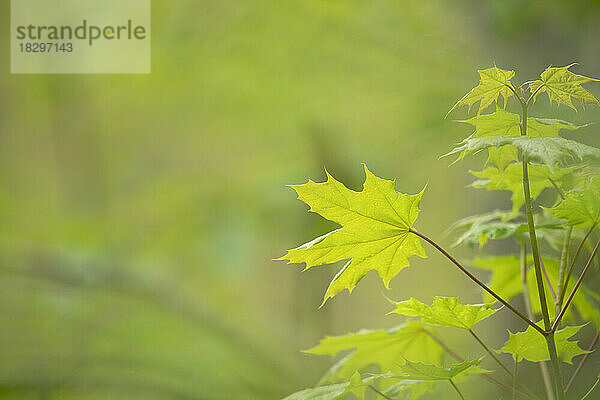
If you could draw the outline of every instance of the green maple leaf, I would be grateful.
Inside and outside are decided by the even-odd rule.
[[[537,163],[544,164],[552,169],[558,164],[566,164],[567,161],[572,159],[582,161],[600,159],[600,149],[580,143],[575,141],[562,138],[520,136],[505,135],[500,136],[473,138],[469,138],[463,141],[462,144],[443,156],[443,157],[455,154],[459,154],[456,162],[469,155],[490,148],[501,148],[507,145],[513,146],[528,160]]]
[[[511,164],[501,171],[494,167],[490,167],[478,172],[474,171],[469,171],[471,174],[480,179],[472,183],[471,186],[477,188],[484,188],[488,190],[503,190],[512,192],[513,214],[515,216],[524,203],[522,168],[522,164]],[[564,176],[572,173],[574,169],[560,168],[556,168],[553,172],[549,167],[540,165],[531,165],[529,168],[529,180],[531,197],[534,201],[541,194],[544,189],[553,187],[549,177],[556,182],[560,182]]]
[[[410,395],[407,397],[403,397],[403,399],[408,400],[415,400],[421,398],[425,394],[434,390],[437,382],[419,380],[403,379],[398,382],[391,384],[384,392],[388,397],[395,398],[404,393],[410,390]]]
[[[482,359],[470,360],[472,361],[466,360],[458,364],[454,364],[449,367],[439,367],[439,366],[407,361],[403,364],[398,366],[396,374],[400,377],[404,377],[406,379],[428,381],[439,381],[452,379],[459,375],[467,372],[476,373],[484,373],[485,371],[475,367],[481,363]]]
[[[454,327],[467,330],[471,329],[475,324],[499,311],[491,309],[491,304],[461,305],[457,297],[441,297],[435,296],[431,307],[413,298],[405,301],[395,303],[397,308],[391,312],[393,313],[413,317],[420,317],[423,323],[440,326]]]
[[[448,114],[458,107],[467,105],[469,109],[475,103],[480,102],[478,111],[478,115],[484,109],[496,101],[501,94],[505,105],[508,98],[514,94],[511,89],[512,85],[510,81],[515,75],[514,71],[509,71],[503,70],[495,66],[484,70],[478,70],[480,81],[478,85],[470,91],[454,105],[448,113]]]
[[[418,237],[409,232],[420,212],[419,205],[423,192],[413,195],[398,193],[395,189],[395,181],[381,179],[370,172],[364,165],[366,177],[362,192],[352,191],[327,173],[327,181],[322,183],[309,182],[305,184],[290,186],[298,193],[299,199],[310,206],[310,211],[317,213],[329,220],[340,224],[342,227],[289,251],[279,260],[289,260],[289,263],[306,263],[306,269],[343,260],[349,260],[331,282],[324,297],[323,304],[330,298],[347,288],[351,292],[361,279],[371,270],[376,270],[387,288],[391,279],[409,264],[409,258],[414,255],[425,258],[426,254]]]
[[[568,197],[557,206],[553,208],[547,209],[554,217],[566,220],[568,225],[585,227],[600,224],[600,177],[594,177],[588,188],[580,192],[575,192]]]
[[[555,101],[559,104],[564,104],[576,110],[572,102],[571,98],[578,100],[584,108],[586,103],[596,104],[600,104],[597,98],[581,86],[582,84],[599,80],[573,73],[568,69],[574,65],[574,63],[563,67],[548,67],[541,75],[541,79],[531,82],[529,86],[532,93],[537,90],[534,100],[538,93],[546,92],[551,102]]]
[[[524,222],[510,222],[506,220],[513,216],[509,213],[496,210],[492,212],[468,217],[455,222],[448,230],[450,232],[464,231],[452,245],[454,247],[465,244],[473,246],[477,243],[481,249],[489,240],[501,240],[511,237],[520,242],[522,234],[528,233],[528,224]],[[536,221],[536,231],[538,235],[538,240],[554,238],[549,232],[562,230],[563,226],[562,222],[556,221],[542,222]],[[554,245],[553,240],[548,243]]]
[[[458,121],[472,126],[476,129],[470,137],[471,138],[513,135],[521,135],[520,126],[521,119],[519,115],[511,113],[500,108],[497,108],[496,112],[491,114],[478,115],[469,119]],[[529,117],[527,121],[528,135],[532,137],[558,137],[561,130],[575,130],[588,125],[579,126],[569,122],[557,119],[552,119]]]
[[[505,344],[503,348],[498,351],[501,353],[509,353],[518,361],[525,359],[532,362],[546,361],[551,359],[550,358],[545,338],[538,332],[533,327],[529,326],[526,331],[513,334],[509,330],[509,339]],[[580,348],[576,341],[569,341],[568,339],[575,335],[583,326],[569,326],[555,332],[555,339],[557,352],[559,360],[571,364],[572,358],[590,352]]]
[[[482,115],[478,115],[470,119],[459,121],[473,126],[476,130],[463,142],[462,147],[458,147],[442,157],[460,152],[459,156],[454,163],[460,160],[472,152],[467,148],[464,147],[468,140],[485,137],[506,136],[520,136],[520,116],[498,108],[495,113]],[[528,117],[528,135],[531,137],[550,137],[559,138],[559,132],[562,130],[576,130],[587,125],[579,126],[563,120]],[[496,147],[487,147],[488,151],[488,156],[487,163],[496,166],[499,170],[503,170],[510,163],[518,160],[518,149],[510,144]],[[483,142],[476,141],[471,143],[479,144]]]
[[[364,330],[346,335],[334,337],[328,336],[321,340],[317,346],[305,351],[310,354],[334,356],[342,352],[351,352],[348,356],[344,357],[324,378],[321,382],[330,382],[339,379],[347,379],[355,372],[363,369],[371,365],[376,365],[382,373],[388,371],[401,359],[437,364],[441,363],[444,351],[431,337],[427,332],[427,328],[423,324],[416,322],[408,322],[398,327],[390,330]]]

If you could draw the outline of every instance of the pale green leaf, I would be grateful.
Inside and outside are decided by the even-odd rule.
[[[511,237],[520,242],[524,233],[528,233],[528,224],[525,222],[511,222],[506,220],[510,213],[495,211],[495,212],[468,217],[458,221],[452,225],[449,231],[454,232],[464,231],[452,245],[454,247],[465,244],[472,246],[479,245],[480,249],[490,240],[501,240]],[[563,224],[559,221],[551,221],[540,223],[536,221],[536,230],[539,239],[548,240],[549,231],[557,231],[562,230]],[[555,244],[553,239],[551,245]],[[536,215],[536,220],[540,217]]]
[[[510,81],[515,75],[514,71],[509,71],[503,70],[494,66],[494,67],[478,71],[480,78],[479,84],[469,92],[454,105],[448,114],[456,108],[460,106],[468,106],[469,110],[474,103],[480,102],[478,111],[478,115],[484,109],[496,101],[501,94],[505,103],[513,94],[509,86],[512,87],[512,83]]]
[[[600,160],[600,149],[571,140],[561,138],[518,136],[504,135],[500,136],[475,138],[468,138],[460,145],[444,156],[458,154],[458,158],[455,162],[471,154],[490,148],[512,145],[529,161],[541,164],[544,164],[552,169],[557,164],[565,164],[571,160],[579,161],[596,160]]]
[[[566,220],[568,225],[587,227],[600,224],[600,177],[595,177],[591,182],[588,188],[580,192],[573,193],[556,207],[547,210],[557,218]]]
[[[312,354],[334,356],[342,352],[352,352],[344,358],[343,363],[336,365],[335,370],[328,374],[322,382],[330,382],[339,379],[349,379],[354,372],[362,370],[367,367],[373,365],[377,366],[381,372],[387,372],[400,360],[405,359],[440,365],[444,351],[428,334],[424,325],[417,322],[408,322],[398,327],[390,330],[362,330],[358,332],[336,337],[327,336],[316,346],[304,352]]]
[[[534,81],[529,84],[532,93],[538,90],[536,96],[542,92],[546,92],[551,102],[556,101],[557,104],[563,104],[576,109],[572,102],[572,98],[576,99],[584,108],[586,103],[596,104],[600,104],[597,98],[580,85],[597,80],[593,78],[582,76],[569,71],[569,68],[576,64],[571,64],[563,67],[548,67],[541,75],[541,79]]]
[[[381,179],[372,174],[365,165],[366,178],[361,192],[352,191],[328,174],[327,182],[317,183],[310,181],[306,184],[293,186],[301,200],[310,206],[310,210],[342,226],[342,227],[289,251],[286,255],[280,258],[291,263],[306,263],[306,268],[331,263],[342,260],[349,260],[332,281],[324,297],[323,303],[343,290],[347,289],[351,292],[361,279],[371,270],[376,270],[387,288],[390,280],[409,264],[409,258],[414,255],[425,258],[426,255],[418,237],[410,233],[410,229],[420,213],[419,206],[422,194],[410,195],[399,193],[395,190],[395,181]]]
[[[504,346],[499,352],[511,354],[517,361],[524,359],[534,362],[545,361],[550,360],[550,358],[545,338],[537,331],[533,327],[529,326],[526,331],[513,334],[509,331],[509,339]],[[568,339],[575,335],[583,326],[569,326],[555,332],[555,339],[557,352],[559,360],[571,364],[572,358],[589,352],[579,347],[577,341],[569,341]]]
[[[476,128],[470,138],[512,135],[520,135],[520,116],[501,109],[497,108],[496,112],[491,114],[479,115],[466,120],[457,121],[468,124]],[[559,137],[560,130],[576,130],[582,127],[564,120],[529,117],[527,121],[528,132],[528,136],[535,137]]]
[[[496,168],[490,167],[478,172],[470,171],[471,174],[480,179],[472,183],[472,186],[476,188],[484,188],[488,190],[504,190],[512,192],[513,214],[515,216],[524,203],[522,168],[522,164],[511,164],[501,172]],[[529,168],[529,180],[531,197],[534,201],[541,194],[544,189],[553,187],[549,177],[556,182],[560,182],[564,176],[572,173],[573,169],[561,168],[557,168],[553,171],[546,166],[531,165]]]
[[[497,310],[491,309],[491,304],[462,305],[456,297],[441,297],[435,296],[431,307],[413,298],[405,301],[395,303],[397,308],[391,312],[393,313],[413,317],[420,317],[423,323],[440,326],[454,327],[469,330],[476,324],[482,320],[494,314]]]

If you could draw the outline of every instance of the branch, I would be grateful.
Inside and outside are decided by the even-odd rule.
[[[574,296],[581,284],[585,275],[595,256],[600,246],[600,239],[594,248],[590,257],[578,279],[567,300],[553,324],[551,330],[553,332],[556,330],[560,322],[571,302]]]
[[[473,281],[491,295],[505,306],[524,321],[545,336],[548,333],[512,306],[505,300],[497,294],[490,288],[476,277],[464,267],[454,258],[430,238],[418,232],[411,228],[409,231],[423,239],[433,246],[445,256]]]

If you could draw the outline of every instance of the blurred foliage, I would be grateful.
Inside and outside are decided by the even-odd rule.
[[[476,81],[472,67],[485,68],[495,63],[536,75],[548,64],[562,65],[579,60],[593,76],[600,68],[596,40],[600,16],[598,1],[576,1],[553,5],[540,1],[473,2],[408,2],[320,0],[264,1],[152,1],[152,75],[9,75],[7,57],[0,67],[0,250],[0,398],[23,399],[264,399],[277,398],[314,382],[324,371],[324,363],[297,352],[312,345],[325,333],[342,334],[360,327],[391,327],[398,318],[378,318],[388,307],[384,299],[366,295],[380,283],[368,276],[366,287],[316,310],[332,268],[299,274],[300,269],[271,262],[300,238],[322,233],[331,225],[314,215],[309,220],[286,185],[324,178],[324,166],[341,179],[358,187],[361,178],[359,164],[367,161],[376,173],[397,177],[404,191],[413,193],[429,182],[420,223],[439,235],[455,219],[474,209],[484,211],[489,197],[466,196],[468,179],[462,168],[445,169],[448,161],[435,158],[465,135],[464,128],[442,119],[463,88]],[[442,263],[433,262],[437,279],[427,289],[449,295],[464,287],[466,301],[478,292]],[[396,298],[428,297],[418,283],[432,272],[420,270],[418,262],[391,283]],[[561,107],[559,117],[575,122],[583,121],[576,113]],[[0,39],[2,54],[8,54],[9,39],[5,30]],[[584,120],[598,121],[598,110],[586,113]],[[448,199],[443,209],[432,208],[439,198]],[[9,15],[9,0],[0,4],[3,15]],[[494,388],[473,388],[483,394]]]

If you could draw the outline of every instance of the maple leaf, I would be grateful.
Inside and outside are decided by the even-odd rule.
[[[518,361],[525,359],[532,362],[537,362],[550,360],[549,352],[547,346],[546,339],[536,331],[533,327],[529,326],[526,331],[512,334],[509,330],[509,339],[498,353],[509,353]],[[590,352],[580,348],[576,341],[569,341],[568,339],[575,335],[583,326],[569,326],[556,331],[554,335],[558,357],[562,361],[571,364],[572,358]]]
[[[578,100],[585,109],[585,103],[588,103],[600,105],[600,103],[597,98],[581,86],[582,84],[599,80],[575,74],[569,70],[575,63],[562,67],[548,67],[541,75],[541,79],[533,81],[529,85],[531,92],[536,94],[534,96],[534,101],[539,93],[546,92],[549,98],[550,102],[556,101],[557,104],[563,104],[568,106],[575,110],[577,109],[573,104],[571,98]]]
[[[588,188],[580,192],[573,193],[557,206],[553,208],[546,209],[557,218],[566,220],[568,225],[585,227],[600,224],[600,177],[595,177],[591,182]]]
[[[511,135],[521,135],[520,129],[521,117],[517,114],[511,113],[498,107],[495,113],[490,114],[478,115],[469,119],[457,121],[457,122],[469,124],[475,128],[474,132],[469,138]],[[565,121],[557,119],[553,119],[530,117],[527,120],[527,130],[528,136],[535,137],[559,137],[560,130],[566,130],[573,131],[588,125],[578,125]]]
[[[452,244],[453,248],[466,243],[471,246],[478,244],[480,249],[490,240],[499,240],[511,237],[518,241],[522,241],[521,235],[528,232],[528,224],[525,222],[511,222],[509,221],[513,215],[509,212],[505,212],[496,210],[493,212],[467,217],[455,222],[448,230],[450,232],[464,231],[460,237]],[[560,221],[536,221],[536,231],[538,236],[538,240],[543,239],[548,240],[551,245],[554,246],[554,236],[550,232],[562,230],[563,226]],[[539,215],[535,215],[536,219],[539,220]]]
[[[520,136],[504,135],[501,136],[474,138],[465,139],[460,146],[458,146],[450,152],[442,156],[443,157],[455,154],[459,154],[456,162],[469,155],[490,148],[511,145],[521,152],[527,160],[547,165],[552,170],[556,164],[565,164],[566,160],[573,159],[582,161],[587,160],[596,160],[600,159],[600,149],[571,140],[561,138]]]
[[[321,382],[332,382],[339,378],[348,379],[353,373],[371,365],[377,365],[382,373],[388,371],[401,359],[437,364],[441,363],[444,351],[432,338],[423,324],[412,321],[390,330],[362,330],[358,332],[336,337],[328,336],[321,340],[318,345],[303,352],[313,354],[334,356],[341,352],[352,351],[349,355],[345,357],[329,371]]]
[[[512,85],[510,81],[515,75],[515,71],[506,71],[495,66],[484,70],[478,70],[480,81],[478,85],[469,92],[454,105],[448,113],[452,112],[457,107],[465,105],[469,108],[475,103],[480,102],[478,111],[478,115],[484,109],[496,101],[501,94],[505,105],[508,98],[514,94],[511,89]]]
[[[484,188],[488,190],[501,190],[512,191],[512,197],[511,198],[513,205],[512,211],[515,216],[524,203],[522,168],[522,164],[511,164],[502,171],[492,167],[487,168],[482,171],[468,171],[478,179],[470,185],[476,188]],[[542,165],[531,165],[529,168],[529,181],[532,200],[534,200],[541,194],[544,189],[553,187],[550,178],[556,182],[560,182],[564,176],[571,173],[574,169],[562,168],[558,168],[552,172],[549,167]]]
[[[491,304],[461,305],[457,297],[443,297],[435,296],[431,307],[413,298],[405,301],[395,303],[396,309],[391,312],[394,313],[412,317],[420,317],[423,323],[440,326],[454,327],[467,330],[471,329],[474,325],[498,311],[491,309]]]
[[[376,270],[387,288],[391,279],[409,264],[409,259],[413,254],[426,259],[425,252],[418,237],[409,232],[420,212],[419,205],[423,192],[415,195],[402,194],[395,190],[395,181],[381,179],[371,173],[365,164],[364,168],[366,176],[362,192],[351,191],[327,172],[327,181],[322,183],[309,182],[305,184],[290,186],[298,193],[299,199],[310,206],[310,211],[317,213],[329,220],[338,223],[341,227],[287,252],[280,260],[287,260],[291,263],[306,263],[306,269],[343,260],[349,260],[332,280],[323,299],[323,304],[330,298],[347,288],[351,292],[361,279],[371,270]]]

